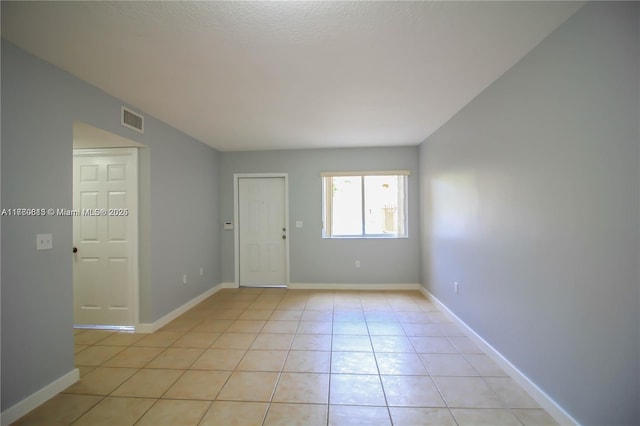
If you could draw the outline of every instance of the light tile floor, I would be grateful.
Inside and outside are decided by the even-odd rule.
[[[321,425],[371,424],[376,425],[522,425],[545,425],[556,424],[550,416],[432,304],[418,292],[304,291],[300,290],[244,288],[219,292],[151,335],[91,330],[75,330],[76,365],[80,369],[81,380],[18,421],[20,425]]]

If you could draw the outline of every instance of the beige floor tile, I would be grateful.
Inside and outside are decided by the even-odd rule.
[[[289,310],[275,309],[269,319],[271,321],[293,321],[298,322],[302,317],[304,310]]]
[[[332,334],[332,321],[300,321],[297,331],[297,334]]]
[[[225,371],[201,371],[189,370],[184,373],[165,393],[162,397],[172,399],[210,400],[214,400],[223,386],[231,375],[231,372]]]
[[[242,401],[267,402],[271,400],[279,375],[279,373],[269,372],[234,372],[228,380],[217,397],[219,400]]]
[[[415,353],[415,350],[410,340],[404,336],[384,336],[372,335],[371,340],[375,353]]]
[[[91,346],[89,345],[76,345],[78,344],[74,345],[74,354],[76,354],[80,352],[85,349],[89,348]]]
[[[163,351],[163,348],[147,347],[129,347],[124,349],[115,356],[106,362],[103,366],[116,367],[143,368],[146,365]]]
[[[139,398],[129,398],[107,397],[89,411],[74,423],[74,426],[97,426],[101,425],[108,426],[116,425],[121,426],[133,425],[154,403],[155,399]]]
[[[432,407],[444,407],[446,406],[431,378],[427,376],[381,376],[381,378],[388,405],[393,406]]]
[[[406,323],[402,323],[401,325],[404,331],[407,336],[418,337],[440,337],[444,336],[440,325],[436,324],[426,324]]]
[[[181,337],[185,334],[181,331],[157,331],[144,337],[133,344],[133,346],[144,347],[169,347]]]
[[[240,320],[268,320],[273,313],[273,309],[250,309],[243,311],[238,318]]]
[[[453,345],[460,353],[471,354],[483,354],[482,350],[470,339],[464,336],[453,336],[448,338]]]
[[[333,310],[304,310],[301,320],[304,321],[333,321]]]
[[[329,374],[307,373],[290,373],[286,372],[281,375],[273,397],[273,402],[308,403],[327,404],[328,400],[329,386]]]
[[[458,353],[457,349],[454,347],[446,337],[411,337],[409,338],[413,345],[417,353]]]
[[[465,336],[464,332],[457,326],[455,324],[449,323],[446,323],[442,324],[437,324],[437,326],[440,330],[444,336],[455,337],[461,337]]]
[[[279,350],[248,350],[241,361],[235,369],[239,371],[282,371],[288,352]]]
[[[246,349],[250,348],[257,336],[257,334],[251,333],[231,333],[227,332],[222,334],[211,346],[212,349]]]
[[[97,368],[96,366],[78,366],[77,368],[79,371],[80,378],[84,377],[85,376],[89,373]]]
[[[451,321],[447,315],[441,312],[435,311],[430,311],[429,314],[429,318],[430,322],[439,324],[450,323],[451,323]]]
[[[393,423],[394,426],[405,426],[428,425],[457,426],[455,420],[447,408],[438,408],[394,407],[389,407],[390,412]]]
[[[395,312],[396,316],[400,322],[405,323],[417,323],[426,324],[431,322],[429,314],[425,312],[415,311]]]
[[[182,337],[172,344],[172,347],[191,348],[196,348],[205,349],[210,347],[221,334],[219,333],[211,333],[205,332],[191,331],[182,336]]]
[[[401,324],[395,323],[391,323],[370,322],[368,325],[369,334],[372,336],[405,336],[405,332]]]
[[[485,377],[485,381],[493,391],[497,393],[499,397],[507,408],[530,408],[535,409],[540,408],[539,404],[526,392],[511,379],[507,377],[503,378],[495,377]]]
[[[328,425],[332,426],[353,425],[374,425],[378,426],[391,425],[389,414],[387,407],[361,406],[335,405],[329,406],[329,418]]]
[[[254,333],[256,334],[260,332],[266,323],[266,320],[238,320],[233,322],[226,331],[226,333]]]
[[[477,372],[469,362],[460,354],[420,354],[421,357],[427,369],[432,376],[478,376]]]
[[[158,400],[135,425],[143,426],[170,425],[168,426],[198,425],[205,412],[207,411],[211,403],[207,401],[175,400]]]
[[[333,323],[333,335],[368,335],[369,333],[366,321],[338,321]]]
[[[378,370],[375,357],[372,352],[339,352],[333,351],[331,357],[331,373],[352,374],[378,374]]]
[[[330,381],[330,404],[351,405],[363,405],[382,406],[386,405],[385,398],[379,376],[375,375],[358,375],[332,374]]]
[[[244,310],[242,309],[224,309],[220,310],[214,310],[210,313],[209,317],[212,319],[221,319],[236,320],[241,315]]]
[[[130,346],[146,336],[146,334],[139,333],[125,332],[117,332],[100,341],[100,345],[123,346]]]
[[[285,298],[277,305],[276,310],[290,310],[301,311],[305,309],[306,305],[306,299],[302,300],[292,301],[293,300],[288,300]]]
[[[289,350],[291,346],[294,336],[294,334],[272,334],[263,332],[259,334],[251,345],[251,349],[260,349],[283,350]]]
[[[98,367],[82,377],[78,382],[64,390],[65,393],[94,395],[108,395],[125,381],[138,371],[138,369],[132,368],[102,367]]]
[[[249,402],[214,401],[200,424],[202,426],[262,426],[269,403]]]
[[[301,350],[324,351],[330,351],[332,347],[332,335],[313,335],[297,334],[294,338],[291,348],[291,350]]]
[[[256,300],[256,301],[250,304],[248,308],[248,309],[263,310],[275,310],[279,303],[279,301],[262,301]]]
[[[104,397],[92,395],[83,395],[59,394],[18,420],[12,424],[23,426],[31,425],[35,426],[46,425],[69,425],[98,403]]]
[[[483,354],[465,354],[464,357],[474,368],[481,376],[503,377],[507,377],[507,374],[492,360],[487,355]]]
[[[81,330],[77,333],[74,333],[74,343],[84,345],[94,345],[115,333],[115,331],[99,330]]]
[[[529,426],[550,426],[558,424],[547,412],[541,409],[512,409],[511,411],[524,425]]]
[[[383,375],[427,375],[428,373],[419,356],[414,353],[376,353],[375,355],[378,367],[379,373]]]
[[[265,325],[261,332],[264,333],[281,333],[294,334],[297,330],[299,322],[297,321],[288,321],[272,320],[268,320]]]
[[[398,323],[398,318],[396,317],[395,313],[390,310],[368,310],[365,308],[364,312],[365,318],[367,322]]]
[[[331,352],[323,351],[290,351],[284,366],[283,371],[290,372],[328,373],[330,372],[331,358]]]
[[[365,317],[363,312],[359,305],[358,301],[357,306],[349,308],[350,307],[346,307],[334,310],[334,314],[333,318],[334,322],[365,322]]]
[[[112,392],[112,396],[140,397],[153,398],[159,398],[168,388],[174,384],[179,377],[183,374],[183,370],[141,369],[126,381],[114,391]]]
[[[204,352],[199,359],[194,362],[189,369],[196,370],[225,370],[229,371],[234,370],[241,360],[246,351],[241,349],[209,349]]]
[[[168,348],[151,361],[145,368],[181,369],[187,369],[204,353],[204,349],[186,348]]]
[[[486,384],[482,378],[476,377],[434,377],[433,379],[443,395],[449,407],[472,408],[503,408],[502,402],[496,393]]]
[[[452,412],[459,426],[496,426],[494,425],[508,426],[512,425],[516,426],[521,424],[513,414],[507,410],[499,409],[451,409]]]
[[[103,364],[108,360],[113,357],[124,349],[123,347],[115,346],[92,346],[75,355],[75,363],[79,366],[99,366]]]
[[[186,332],[192,329],[202,321],[198,318],[190,318],[184,315],[170,322],[163,327],[162,327],[161,331],[181,331]]]
[[[234,321],[232,320],[222,320],[224,319],[213,320],[204,320],[190,331],[191,332],[219,333],[225,332]]]
[[[332,342],[332,351],[355,352],[372,352],[373,350],[371,344],[370,337],[368,336],[335,335],[334,334]]]
[[[271,403],[263,425],[268,426],[325,426],[327,423],[327,406],[316,404],[299,404]]]

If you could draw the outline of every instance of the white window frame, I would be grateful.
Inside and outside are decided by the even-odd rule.
[[[322,234],[322,238],[333,239],[397,239],[408,238],[408,178],[410,175],[410,170],[387,170],[383,171],[353,171],[321,172],[323,197],[322,210],[323,225]],[[399,228],[400,232],[393,234],[365,234],[365,226],[364,207],[366,203],[365,199],[364,182],[366,176],[405,176],[403,189],[404,196],[398,204],[398,214],[400,219]],[[333,196],[333,185],[329,184],[331,178],[338,177],[347,177],[345,176],[361,177],[362,191],[362,212],[361,234],[355,235],[334,235],[332,228]]]

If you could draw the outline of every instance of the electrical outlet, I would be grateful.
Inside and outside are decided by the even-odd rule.
[[[360,268],[361,265],[359,260],[356,260],[355,262],[355,266],[356,268]]]
[[[187,284],[187,275],[185,274],[183,274],[183,279],[182,277],[183,284]]]
[[[203,276],[204,274],[203,267],[200,267],[200,276]]]
[[[454,290],[455,294],[459,294],[459,284],[458,282],[454,282]]]
[[[39,250],[45,250],[52,249],[52,234],[37,234],[37,240],[36,249]]]

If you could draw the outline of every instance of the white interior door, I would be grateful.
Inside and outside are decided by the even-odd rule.
[[[137,317],[136,304],[137,268],[137,151],[134,147],[125,149],[74,150],[73,167],[73,206],[75,215],[73,219],[74,265],[73,270],[74,292],[74,324],[79,325],[120,326],[134,326]]]
[[[239,246],[239,286],[286,286],[286,240],[287,236],[286,221],[286,190],[285,177],[250,177],[238,179],[238,224]]]

